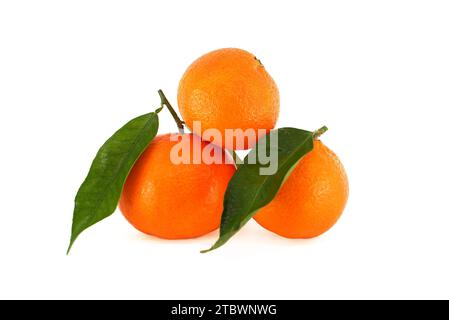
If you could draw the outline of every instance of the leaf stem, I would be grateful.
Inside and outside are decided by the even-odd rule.
[[[161,99],[161,107],[164,106],[166,106],[174,119],[177,125],[179,132],[179,133],[184,134],[184,123],[177,114],[176,112],[169,102],[165,95],[161,89],[160,90],[159,88],[158,93]]]
[[[319,139],[321,135],[325,133],[329,129],[325,126],[324,126],[319,129],[313,132],[313,139],[315,140]]]

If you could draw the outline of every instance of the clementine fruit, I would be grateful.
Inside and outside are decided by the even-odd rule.
[[[197,136],[190,134],[176,136],[184,136],[192,148],[189,150],[194,150],[194,143],[198,143],[200,153],[206,148],[212,146],[212,153],[217,153],[222,159],[223,164],[215,163],[207,164],[202,161],[198,164],[190,163],[174,163],[170,153],[178,142],[170,140],[170,134],[158,136],[153,140],[135,164],[126,181],[119,204],[120,209],[127,220],[137,229],[147,234],[167,239],[181,239],[198,237],[208,233],[218,228],[223,207],[224,194],[229,181],[236,170],[234,165],[224,163],[226,155],[222,149],[200,140]],[[193,151],[188,156],[190,162],[193,162]]]
[[[336,155],[318,139],[314,144],[314,149],[303,158],[294,169],[272,202],[258,212],[254,218],[261,226],[281,236],[289,238],[311,238],[321,235],[332,227],[337,221],[343,212],[348,196],[348,181],[344,168]]]
[[[239,149],[247,149],[253,146],[257,140],[269,130],[274,128],[278,117],[280,101],[278,89],[276,84],[260,61],[252,54],[244,50],[232,48],[227,48],[213,51],[202,56],[190,65],[180,81],[178,89],[178,105],[183,118],[188,127],[196,134],[201,135],[208,129],[216,129],[221,135],[221,141],[215,141],[213,137],[202,137],[205,139],[232,150]],[[227,139],[225,137],[225,129],[241,129]],[[201,128],[193,127],[194,121],[199,121]],[[245,134],[247,129],[251,129],[254,134]]]

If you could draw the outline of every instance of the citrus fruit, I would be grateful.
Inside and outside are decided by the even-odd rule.
[[[206,148],[213,146],[212,153],[216,153],[223,160],[222,164],[215,163],[207,164],[202,161],[198,164],[190,163],[174,163],[171,153],[178,141],[171,139],[169,134],[158,136],[153,140],[138,160],[131,171],[125,183],[119,206],[126,219],[137,229],[147,234],[167,239],[181,239],[197,237],[208,233],[218,228],[223,207],[224,194],[228,183],[235,171],[234,165],[224,163],[226,155],[223,150],[206,142],[202,141],[196,136],[189,134],[183,135],[177,134],[177,138],[186,138],[191,148],[187,157],[189,161],[193,161],[194,143],[198,144],[200,153]]]
[[[343,212],[348,196],[348,181],[344,168],[336,155],[320,141],[314,141],[314,149],[303,158],[294,169],[272,202],[258,212],[254,218],[263,227],[281,236],[289,238],[311,238],[321,235],[332,227],[337,221]]]
[[[188,68],[180,81],[178,89],[178,105],[183,118],[188,127],[195,133],[210,141],[229,149],[246,149],[253,146],[257,140],[269,130],[274,128],[279,114],[279,93],[276,84],[260,61],[253,54],[240,49],[228,48],[213,51],[204,55],[192,63]],[[221,135],[221,142],[204,136],[204,132],[209,129],[216,129]],[[229,138],[225,139],[225,129],[241,129]],[[199,121],[201,128],[194,127],[194,121]],[[253,134],[245,134],[245,130],[252,130]]]

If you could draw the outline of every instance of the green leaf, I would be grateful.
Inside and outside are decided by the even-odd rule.
[[[324,127],[315,133],[293,128],[281,128],[270,132],[270,134],[260,139],[255,149],[250,152],[238,169],[230,181],[225,194],[224,203],[224,210],[222,214],[219,239],[210,249],[202,251],[204,253],[218,248],[222,246],[244,226],[255,214],[259,210],[271,202],[274,198],[282,185],[301,158],[313,149],[313,141],[316,136],[328,129]],[[268,157],[276,152],[278,153],[277,164],[277,171],[270,175],[261,174],[268,167],[266,159],[256,155],[260,152]]]
[[[126,179],[135,162],[157,134],[159,122],[157,113],[161,110],[159,109],[155,112],[146,114],[131,120],[110,137],[99,150],[93,162],[86,178],[79,189],[75,199],[75,203],[70,244],[67,253],[69,252],[74,242],[83,231],[98,222],[111,215],[116,209]]]

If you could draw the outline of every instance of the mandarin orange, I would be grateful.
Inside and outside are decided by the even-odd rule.
[[[221,135],[221,141],[215,143],[223,147],[234,150],[239,149],[247,149],[253,146],[260,137],[270,130],[274,128],[278,117],[280,101],[278,88],[262,63],[252,54],[244,50],[233,48],[227,48],[213,51],[204,55],[191,64],[185,72],[179,84],[178,93],[178,105],[183,118],[188,127],[196,134],[203,135],[207,129],[216,129]],[[234,135],[226,140],[225,129],[237,129]],[[201,124],[201,128],[194,127],[194,120]],[[215,140],[203,136],[207,141]],[[246,130],[252,131],[253,135],[249,134]]]
[[[259,211],[254,218],[263,227],[279,235],[289,238],[312,238],[320,235],[327,231],[337,222],[343,211],[349,195],[348,179],[342,164],[336,155],[320,141],[315,141],[313,150],[302,159],[292,172],[273,201]]]
[[[126,219],[137,229],[147,234],[167,239],[182,239],[199,237],[218,228],[223,207],[224,194],[229,181],[236,170],[234,164],[224,164],[227,156],[222,149],[203,141],[193,135],[185,135],[194,151],[193,143],[198,143],[201,153],[207,146],[212,147],[212,153],[218,153],[223,163],[217,163],[207,164],[202,161],[198,164],[190,163],[182,163],[176,164],[171,157],[171,152],[178,142],[170,140],[170,134],[157,136],[150,144],[135,164],[126,181],[120,201],[119,206]],[[193,162],[193,154],[189,154],[187,158]]]

